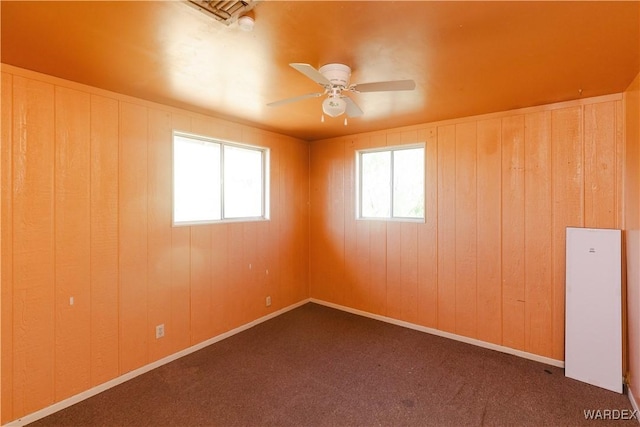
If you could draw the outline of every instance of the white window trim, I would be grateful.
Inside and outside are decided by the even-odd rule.
[[[172,133],[172,179],[171,184],[172,188],[171,199],[172,226],[177,227],[210,224],[269,221],[270,219],[270,148],[248,144],[184,132],[174,130]],[[174,141],[176,136],[203,141],[203,142],[220,144],[221,148],[221,166],[220,175],[221,219],[193,221],[184,221],[176,222],[174,217],[175,211],[174,207],[175,199],[175,169],[174,165],[175,145]],[[262,152],[262,163],[263,181],[261,197],[262,201],[262,215],[253,217],[244,217],[224,218],[224,146],[229,146],[247,149],[251,149]]]
[[[427,206],[426,205],[426,143],[422,142],[409,144],[368,148],[355,151],[355,180],[356,184],[355,193],[355,219],[361,221],[374,221],[397,222],[425,223]],[[394,151],[414,148],[423,148],[425,157],[423,160],[423,173],[425,174],[423,187],[424,213],[423,218],[401,217],[363,217],[361,214],[361,199],[360,195],[362,190],[361,163],[361,158],[363,153],[368,153]],[[393,212],[393,184],[390,192],[391,204],[391,212]],[[391,162],[391,175],[393,178],[393,162]]]

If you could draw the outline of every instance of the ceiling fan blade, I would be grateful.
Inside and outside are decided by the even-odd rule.
[[[350,117],[357,117],[363,115],[363,112],[357,104],[350,98],[346,96],[343,98],[346,103],[346,111],[345,109],[346,114]]]
[[[289,65],[312,80],[324,87],[331,86],[331,82],[323,75],[317,70],[309,64],[301,63],[290,63]]]
[[[376,82],[360,84],[355,84],[350,87],[350,90],[356,92],[366,92],[389,91],[399,91],[414,90],[416,86],[414,80],[399,80],[395,81],[390,81]]]
[[[285,99],[273,102],[267,104],[267,106],[277,106],[281,105],[295,102],[310,98],[315,98],[324,95],[324,93],[311,93],[303,95],[302,95],[295,97]]]

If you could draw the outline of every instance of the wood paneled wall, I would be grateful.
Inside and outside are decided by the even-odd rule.
[[[624,173],[625,189],[624,193],[625,201],[624,205],[625,231],[624,235],[626,255],[626,298],[627,320],[626,331],[628,351],[627,367],[629,374],[630,389],[637,402],[640,397],[640,73],[624,93],[625,127],[625,166]]]
[[[564,357],[565,230],[566,226],[622,228],[622,188],[623,120],[620,94],[567,103],[313,142],[311,146],[310,275],[310,296],[314,298],[563,361]],[[354,220],[354,151],[365,148],[426,141],[426,222],[410,223]]]
[[[327,140],[308,143],[256,129],[67,82],[12,67],[2,67],[1,242],[2,309],[1,422],[8,422],[305,298],[315,298],[560,360],[564,359],[564,234],[566,226],[623,227],[622,195],[623,135],[623,101],[618,95]],[[171,133],[173,129],[271,147],[271,221],[171,228]],[[355,221],[354,169],[355,149],[426,141],[426,223]],[[165,323],[166,337],[155,340],[155,325]],[[271,295],[274,305],[265,308],[265,295]]]
[[[308,220],[308,143],[299,140],[82,86],[10,67],[2,67],[2,223],[2,423],[23,416],[308,297],[308,256]],[[271,221],[179,227],[171,227],[171,136],[174,129],[271,148]],[[155,340],[155,325],[165,323],[165,338]],[[270,295],[274,304],[266,308],[265,296]]]

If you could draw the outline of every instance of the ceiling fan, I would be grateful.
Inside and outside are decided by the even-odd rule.
[[[415,89],[415,82],[411,80],[384,81],[359,84],[350,84],[351,67],[337,63],[326,64],[317,70],[312,66],[304,63],[291,63],[289,65],[324,88],[324,91],[306,94],[269,103],[268,106],[276,106],[322,96],[327,95],[326,99],[322,102],[323,113],[331,117],[336,117],[345,113],[349,117],[358,117],[364,113],[357,104],[342,92],[352,92],[356,93],[390,91],[403,91]],[[320,120],[324,121],[324,114]]]

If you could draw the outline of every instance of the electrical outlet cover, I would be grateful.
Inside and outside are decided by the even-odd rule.
[[[156,339],[162,338],[164,335],[164,324],[159,324],[161,325],[156,326]]]

